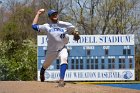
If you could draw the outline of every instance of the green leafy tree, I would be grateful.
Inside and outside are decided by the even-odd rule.
[[[37,75],[37,61],[36,48],[36,44],[32,41],[34,40],[24,40],[22,43],[21,47],[17,48],[15,52],[11,53],[10,54],[11,55],[13,56],[9,58],[9,51],[12,47],[13,49],[12,44],[16,42],[13,41],[9,41],[8,43],[6,42],[1,42],[0,47],[1,53],[0,58],[1,56],[0,63],[0,80],[35,80]]]

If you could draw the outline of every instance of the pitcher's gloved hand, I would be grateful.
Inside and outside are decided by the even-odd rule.
[[[80,38],[79,32],[78,31],[74,31],[72,34],[73,36],[73,40],[77,41],[77,43]]]

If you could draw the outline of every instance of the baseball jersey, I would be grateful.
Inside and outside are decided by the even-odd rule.
[[[67,22],[59,21],[58,22],[54,24],[55,23],[46,23],[42,25],[38,25],[38,29],[39,31],[42,30],[46,31],[48,40],[47,42],[48,44],[47,48],[49,48],[46,50],[51,51],[58,51],[62,49],[69,41],[68,33],[69,34],[73,33],[71,32],[75,30],[75,25],[74,27],[71,23]]]

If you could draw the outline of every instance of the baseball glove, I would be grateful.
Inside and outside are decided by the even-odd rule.
[[[75,31],[71,34],[73,34],[73,40],[77,41],[77,43],[80,38],[79,32],[77,31]]]

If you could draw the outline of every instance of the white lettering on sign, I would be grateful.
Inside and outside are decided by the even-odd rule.
[[[107,69],[101,70],[97,70],[93,69],[95,70],[68,70],[66,71],[65,80],[68,81],[74,81],[89,80],[134,80],[135,78],[134,69],[126,70],[105,70]],[[59,79],[59,74],[60,74],[59,70],[52,71],[50,70],[46,70],[45,76],[46,76],[45,80],[48,81],[60,80]],[[39,71],[38,72],[39,74]],[[38,76],[39,78],[39,75]]]
[[[116,57],[114,56],[108,56],[108,58],[112,59]]]
[[[80,39],[78,42],[73,40],[73,36],[71,35],[69,35],[69,43],[66,45],[71,46],[76,46],[91,45],[134,45],[134,36],[133,34],[129,34],[127,35],[80,35],[81,38]],[[38,46],[47,46],[47,39],[48,41],[47,35],[38,35],[38,39],[37,43],[38,41]]]
[[[93,46],[83,46],[84,51],[86,49],[95,49],[95,47]]]
[[[124,46],[124,49],[130,49],[130,46]]]
[[[134,58],[134,56],[128,56],[128,58]]]
[[[103,49],[109,49],[111,47],[109,46],[103,46]]]
[[[125,56],[119,56],[119,58],[125,58]]]

